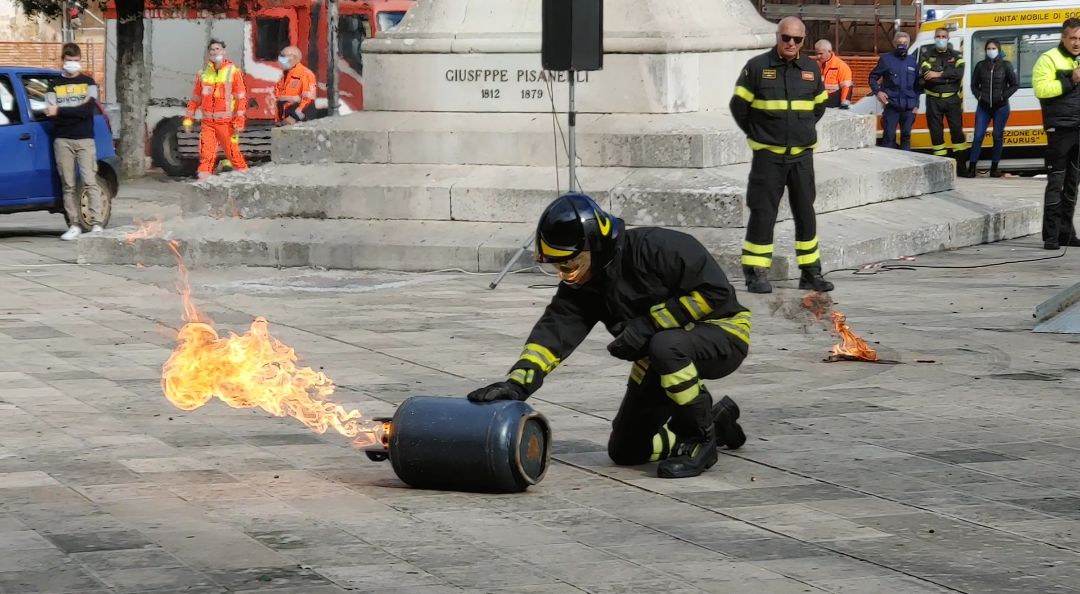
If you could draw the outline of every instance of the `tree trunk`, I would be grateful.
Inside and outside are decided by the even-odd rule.
[[[129,178],[145,176],[146,170],[146,140],[145,123],[149,99],[148,82],[144,50],[144,0],[116,0],[117,18],[117,55],[116,82],[117,100],[121,107],[121,138],[119,144],[119,154],[123,176]]]

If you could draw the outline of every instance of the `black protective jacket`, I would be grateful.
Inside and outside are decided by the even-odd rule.
[[[990,110],[1004,106],[1019,87],[1017,76],[1012,64],[999,56],[992,61],[988,57],[977,64],[971,80],[971,88],[980,105],[985,109]]]
[[[578,289],[561,282],[555,295],[532,330],[519,359],[510,370],[508,379],[523,385],[529,396],[540,388],[544,379],[584,341],[597,322],[602,323],[614,335],[616,325],[644,316],[649,318],[657,330],[686,326],[691,323],[710,320],[739,339],[732,342],[746,353],[749,347],[749,310],[737,301],[735,291],[717,262],[699,241],[686,233],[655,227],[642,227],[623,231],[618,238],[612,260],[605,268],[594,270],[592,278]],[[726,320],[745,311],[735,323]]]
[[[953,49],[950,43],[945,50],[939,52],[936,48],[930,50],[926,55],[920,67],[920,78],[926,73],[932,71],[942,72],[942,76],[936,79],[923,81],[923,88],[928,98],[937,97],[947,98],[959,94],[962,89],[963,70],[964,60],[961,53]]]
[[[790,61],[783,59],[775,48],[749,60],[740,74],[729,107],[735,122],[746,135],[753,151],[764,150],[781,155],[809,154],[817,143],[816,124],[825,114],[828,97],[819,64],[812,58],[802,54]]]

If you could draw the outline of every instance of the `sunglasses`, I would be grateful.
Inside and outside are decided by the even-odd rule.
[[[786,43],[793,42],[797,44],[801,43],[805,40],[803,36],[796,36],[781,34],[782,41]]]

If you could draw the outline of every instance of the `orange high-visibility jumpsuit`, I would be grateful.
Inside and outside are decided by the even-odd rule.
[[[244,129],[247,98],[241,70],[230,61],[224,60],[216,70],[212,62],[208,62],[206,68],[197,74],[191,100],[188,105],[184,125],[189,127],[197,109],[202,111],[202,121],[199,146],[200,162],[198,170],[199,178],[204,179],[213,173],[216,162],[218,146],[220,142],[226,158],[231,162],[234,170],[240,171],[248,168],[239,146],[239,131]]]
[[[851,70],[849,66],[834,53],[828,61],[819,64],[822,74],[825,89],[829,96],[826,103],[827,107],[851,106],[851,98],[854,86]]]
[[[292,117],[298,121],[303,121],[312,117],[314,113],[314,102],[316,98],[317,82],[315,74],[307,67],[299,63],[283,74],[274,89],[277,108],[275,115],[275,122],[279,122],[288,117]]]

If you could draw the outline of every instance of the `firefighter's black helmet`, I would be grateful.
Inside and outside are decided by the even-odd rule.
[[[606,261],[614,250],[617,238],[623,228],[623,221],[607,213],[585,194],[570,191],[554,200],[541,215],[536,234],[536,258],[538,262],[554,264],[571,260],[585,250],[592,252],[594,260]]]

